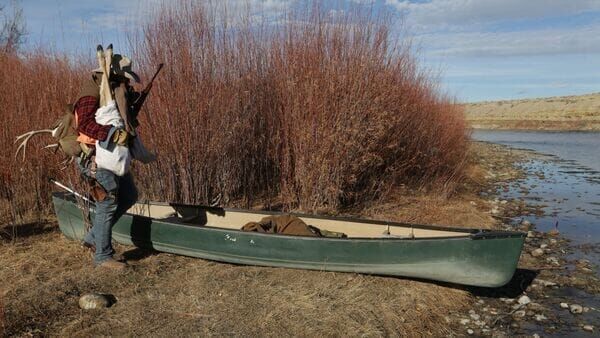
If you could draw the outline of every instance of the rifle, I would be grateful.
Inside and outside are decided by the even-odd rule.
[[[151,79],[146,86],[142,91],[140,95],[130,107],[130,110],[134,116],[134,120],[135,120],[137,125],[137,116],[141,109],[152,87],[153,83],[153,82],[165,64],[161,63],[160,63],[156,71]]]

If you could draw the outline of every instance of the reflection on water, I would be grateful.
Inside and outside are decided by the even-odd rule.
[[[577,170],[584,168],[594,171],[600,172],[600,132],[554,132],[532,131],[508,131],[486,130],[475,130],[472,136],[475,140],[485,141],[507,145],[517,148],[529,149],[538,152],[555,156],[576,166],[583,166]]]
[[[600,133],[564,132],[489,131],[476,131],[473,135],[473,139],[503,144],[517,148],[530,149],[547,155],[521,164],[528,173],[527,177],[514,183],[508,190],[499,192],[506,199],[519,199],[531,204],[543,206],[545,213],[542,217],[533,215],[524,217],[535,224],[540,232],[556,228],[576,245],[600,244]],[[586,258],[600,264],[600,253],[592,250],[585,253]],[[584,255],[581,251],[575,255]]]

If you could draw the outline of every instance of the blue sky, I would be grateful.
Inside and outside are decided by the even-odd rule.
[[[376,9],[389,11],[401,18],[417,46],[424,66],[441,71],[442,88],[462,101],[476,101],[581,94],[600,91],[600,0],[439,0],[417,1],[395,0],[324,0],[325,6],[333,11],[342,10],[351,6],[372,6]],[[28,48],[43,45],[73,53],[92,53],[96,43],[114,42],[117,49],[125,44],[124,33],[133,28],[142,15],[158,4],[161,0],[22,0],[20,4],[24,10],[29,33],[27,44]],[[308,0],[226,0],[231,7],[244,4],[273,16],[281,14],[286,8]],[[0,4],[9,4],[10,0],[0,0]]]

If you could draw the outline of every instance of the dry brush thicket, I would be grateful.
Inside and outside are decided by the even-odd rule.
[[[309,211],[335,211],[347,207],[360,207],[382,198],[398,185],[451,191],[461,177],[467,150],[467,133],[462,110],[438,90],[432,76],[419,68],[411,48],[391,33],[389,21],[374,14],[350,11],[343,15],[329,16],[318,5],[291,13],[277,23],[250,21],[250,14],[232,20],[212,6],[181,2],[176,6],[162,6],[131,41],[136,68],[147,78],[156,64],[164,62],[166,67],[158,78],[142,115],[140,133],[148,147],[158,152],[158,161],[148,166],[135,165],[138,186],[146,198],[193,203],[207,203],[216,199],[225,205],[249,206],[257,202],[270,206]],[[44,181],[47,176],[57,175],[57,156],[31,147],[26,165],[13,159],[12,139],[25,130],[45,128],[56,118],[63,104],[73,99],[83,67],[70,65],[60,58],[38,54],[32,57],[1,56],[3,65],[10,64],[0,76],[2,92],[0,111],[4,124],[0,136],[0,161],[0,197],[14,201],[11,210],[17,213],[32,206],[41,211],[47,209],[49,185]],[[72,170],[67,176],[77,178]]]

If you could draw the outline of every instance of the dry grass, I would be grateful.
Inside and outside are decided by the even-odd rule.
[[[475,128],[496,129],[530,129],[553,130],[600,130],[600,93],[577,96],[551,97],[547,98],[515,100],[466,104],[466,118]]]
[[[75,243],[62,238],[59,233],[53,233],[34,237],[17,245],[0,247],[1,262],[9,267],[0,272],[0,278],[19,282],[8,286],[6,297],[6,335],[27,335],[89,336],[102,333],[118,336],[187,336],[191,335],[266,336],[374,336],[404,334],[421,335],[444,335],[456,333],[455,328],[443,318],[462,308],[469,299],[467,292],[438,285],[400,279],[350,274],[239,266],[211,262],[166,254],[156,254],[130,263],[134,265],[131,271],[121,274],[94,270],[89,263],[89,259]],[[94,312],[83,312],[76,307],[79,296],[88,292],[101,292],[113,294],[118,298],[117,303],[107,310]]]
[[[88,336],[102,334],[136,336],[176,336],[205,335],[254,336],[443,336],[464,334],[464,329],[457,318],[464,317],[475,301],[469,290],[447,285],[398,278],[339,273],[229,265],[162,253],[150,253],[123,246],[117,246],[133,266],[130,272],[121,274],[95,270],[91,267],[89,255],[74,242],[64,238],[57,229],[55,220],[23,227],[13,243],[9,244],[9,234],[4,234],[0,240],[0,280],[9,281],[0,286],[6,313],[6,335],[29,335]],[[491,170],[498,174],[510,174],[514,154],[495,146],[478,144],[474,146],[466,184],[454,199],[441,199],[429,193],[405,192],[364,211],[365,216],[403,221],[422,219],[432,223],[494,228],[499,222],[490,217],[488,202],[477,195],[478,191],[487,189],[487,176]],[[119,299],[110,309],[94,312],[81,311],[77,306],[78,296],[91,292],[110,293]]]

